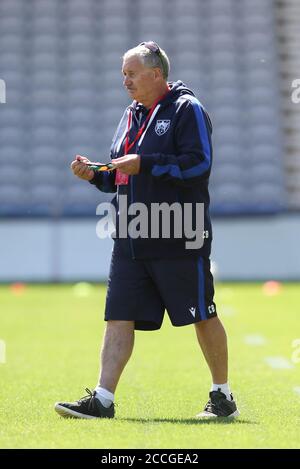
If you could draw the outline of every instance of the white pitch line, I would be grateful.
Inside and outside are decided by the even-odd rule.
[[[222,306],[222,304],[219,308],[220,312],[220,315],[223,315],[229,317],[234,316],[236,314],[236,310],[230,306],[225,306],[227,305]]]
[[[271,368],[276,369],[293,369],[294,367],[289,360],[283,357],[279,356],[275,357],[265,357],[265,361]]]
[[[293,388],[294,392],[300,395],[300,386],[297,386]]]
[[[260,346],[265,345],[267,341],[266,338],[261,335],[257,334],[249,334],[251,335],[247,335],[244,337],[244,341],[247,345],[254,346]]]
[[[229,301],[231,300],[234,294],[234,293],[233,289],[225,287],[218,289],[218,297],[222,302],[222,300]]]
[[[5,364],[6,362],[6,344],[4,340],[0,339],[0,362],[1,364]]]

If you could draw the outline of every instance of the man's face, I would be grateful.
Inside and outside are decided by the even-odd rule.
[[[156,80],[156,76],[155,69],[148,68],[144,66],[140,60],[135,55],[124,60],[122,68],[123,78],[124,76],[123,83],[128,92],[129,96],[139,102],[143,103],[144,99],[148,100],[149,94],[153,93],[153,88],[155,84]]]

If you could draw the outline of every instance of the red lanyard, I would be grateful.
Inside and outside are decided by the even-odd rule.
[[[143,134],[148,123],[158,103],[168,94],[169,90],[168,88],[168,91],[157,99],[152,106],[147,116],[147,117],[142,126],[138,131],[134,139],[130,144],[129,141],[129,134],[131,126],[132,120],[132,112],[130,109],[129,112],[127,126],[127,131],[125,143],[125,155],[128,154],[131,149]]]
[[[153,114],[158,102],[162,100],[170,90],[168,86],[168,91],[163,95],[157,99],[151,108],[147,116],[147,117],[142,126],[138,131],[133,141],[129,144],[129,134],[131,126],[132,120],[132,112],[130,109],[129,112],[127,124],[127,132],[125,142],[125,149],[124,155],[128,154],[131,149],[136,143],[143,134],[150,119]],[[129,180],[129,176],[123,173],[118,169],[116,170],[115,185],[127,185]]]

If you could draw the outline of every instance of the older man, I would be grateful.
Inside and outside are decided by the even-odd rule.
[[[211,124],[208,114],[192,92],[181,82],[168,82],[169,60],[165,52],[153,41],[142,44],[124,53],[122,70],[124,85],[133,101],[125,111],[114,137],[111,150],[113,170],[100,172],[92,171],[87,158],[79,157],[70,165],[75,175],[88,181],[103,192],[118,192],[114,202],[117,207],[116,233],[110,271],[105,313],[107,323],[101,357],[101,369],[99,382],[94,391],[87,390],[89,395],[73,403],[62,402],[55,404],[55,409],[62,417],[93,418],[111,418],[115,415],[114,394],[122,372],[132,353],[135,330],[155,330],[161,327],[165,309],[174,327],[194,324],[199,343],[212,375],[212,385],[209,395],[209,400],[204,409],[196,417],[237,417],[239,413],[228,385],[227,368],[227,343],[225,331],[217,316],[212,275],[210,271],[210,254],[212,234],[209,213],[208,182],[212,163]],[[123,195],[129,205],[138,202],[150,209],[154,203],[178,204],[182,207],[186,204],[191,204],[190,223],[194,223],[198,204],[204,204],[203,242],[198,247],[188,248],[185,233],[179,238],[171,228],[166,239],[159,230],[159,236],[132,236],[128,232],[126,237],[120,235],[120,202]]]

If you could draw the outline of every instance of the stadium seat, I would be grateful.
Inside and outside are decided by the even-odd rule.
[[[233,7],[234,9],[235,3],[231,0],[229,0],[225,2],[221,0],[211,0],[209,3],[209,8],[208,10],[210,15],[213,16],[217,14],[224,15],[232,16],[234,12]]]
[[[217,128],[215,128],[214,135],[214,140],[216,141],[217,145],[222,144],[228,143],[229,144],[238,144],[242,139],[242,134],[236,126],[232,125],[227,125],[225,122],[224,125],[221,125]]]
[[[40,34],[35,36],[34,40],[32,42],[32,51],[39,54],[42,53],[59,53],[59,50],[62,44],[61,40],[60,40],[59,36],[48,33],[44,34]]]
[[[10,106],[5,108],[5,112],[0,112],[0,136],[3,131],[4,133],[3,127],[7,126],[8,127],[19,127],[22,125],[24,117],[24,113],[22,111],[19,106]]]
[[[23,6],[21,2],[20,4],[20,0],[2,0],[0,4],[0,13],[1,17],[14,16],[14,17],[19,16],[23,17],[24,13],[24,4]]]
[[[16,127],[15,125],[12,125],[8,126],[3,126],[0,130],[1,140],[1,144],[2,146],[7,145],[13,145],[17,142],[21,143],[22,141],[24,144],[25,136],[25,131],[21,128],[23,127]]]
[[[49,106],[44,106],[46,107],[34,108],[33,108],[29,115],[31,124],[33,127],[42,125],[49,126],[54,126],[55,127],[59,121],[60,121],[62,116],[61,115],[57,109],[48,107]]]
[[[63,202],[65,209],[65,214],[74,215],[83,215],[96,216],[96,206],[100,203],[102,199],[99,191],[96,191],[88,184],[81,183],[77,181],[77,183],[69,187],[63,194]]]
[[[276,123],[272,123],[269,125],[252,125],[249,129],[249,133],[250,139],[254,142],[254,145],[267,144],[271,141],[277,148],[282,140],[281,132]]]
[[[244,160],[243,156],[244,154],[242,146],[238,145],[228,144],[222,144],[224,145],[219,145],[218,148],[215,153],[214,161],[218,166],[220,161],[238,165],[242,165],[242,164]]]
[[[31,86],[31,90],[34,92],[41,90],[45,90],[50,89],[53,91],[58,90],[61,85],[61,77],[57,70],[36,70],[32,74],[30,82]]]
[[[4,33],[4,32],[0,30],[0,54],[2,50],[3,51],[8,54],[20,54],[24,53],[25,46],[24,44],[24,40],[21,35],[14,34],[9,31],[8,33]]]
[[[225,122],[228,124],[237,126],[240,124],[242,117],[242,112],[238,109],[232,106],[228,105],[229,106],[222,106],[217,107],[215,111],[212,114],[212,118],[215,126],[217,127]]]
[[[11,184],[6,183],[6,184],[0,186],[0,216],[4,217],[7,216],[27,216],[29,215],[31,199],[29,193],[24,190],[21,186],[17,186],[15,183]]]
[[[246,176],[244,168],[242,164],[242,159],[239,163],[237,162],[233,162],[227,161],[221,157],[218,161],[218,165],[214,170],[213,178],[221,188],[223,184],[231,184],[233,185],[242,183]]]
[[[277,162],[278,165],[279,155],[281,154],[280,149],[276,143],[276,142],[269,141],[267,142],[261,143],[255,142],[253,146],[252,147],[252,153],[251,157],[254,165],[258,161],[262,160],[266,162]]]
[[[13,166],[16,165],[23,168],[26,168],[27,164],[27,155],[20,143],[18,144],[19,143],[15,141],[10,144],[1,146],[0,157],[0,167],[5,164],[8,163]],[[0,131],[0,139],[1,137],[1,129]]]
[[[251,193],[251,197],[254,203],[269,204],[273,204],[275,205],[283,203],[285,199],[285,193],[282,186],[277,185],[272,183],[266,182],[261,183],[256,183],[255,188]]]
[[[0,12],[0,27],[1,35],[12,34],[18,37],[25,26],[25,19],[21,16],[2,16]]]
[[[21,51],[20,53],[6,52],[6,51],[1,53],[1,78],[3,75],[3,71],[7,72],[10,71],[14,71],[20,73],[24,72],[24,56],[23,58]]]
[[[72,0],[71,2],[67,2],[67,5],[65,6],[66,12],[70,17],[78,17],[76,16],[83,17],[91,17],[93,18],[94,11],[94,7],[95,3],[94,0],[86,0],[83,2],[80,0]]]
[[[251,165],[250,170],[250,177],[255,184],[266,183],[272,183],[276,185],[282,186],[283,174],[282,169],[279,165],[275,165],[269,162],[264,162],[264,160],[255,164]]]
[[[130,4],[129,4],[123,0],[103,0],[100,2],[95,2],[94,8],[96,8],[99,14],[100,11],[102,17],[102,15],[107,18],[111,17],[115,17],[117,15],[126,19],[127,19],[128,11],[129,6],[130,8]]]
[[[40,0],[37,2],[35,2],[34,7],[33,13],[37,16],[42,16],[42,15],[55,17],[59,13],[58,9],[60,5],[61,2],[58,0]]]
[[[52,53],[46,52],[42,52],[34,54],[30,61],[31,68],[34,73],[37,70],[41,71],[42,70],[56,70],[58,69],[60,64],[58,55]]]
[[[18,166],[11,164],[8,160],[1,165],[0,174],[0,185],[2,185],[6,183],[6,182],[11,183],[15,183],[13,182],[24,180],[28,175],[28,171],[26,171],[22,168]]]
[[[233,87],[238,83],[239,79],[238,71],[237,69],[223,68],[216,67],[216,68],[211,70],[212,75],[211,80],[211,85],[214,89],[217,88],[221,87],[223,88],[227,87],[228,89]]]
[[[30,137],[32,139],[32,143],[34,146],[39,145],[50,145],[54,142],[56,142],[59,136],[60,130],[56,127],[48,125],[40,125],[42,126],[37,126],[33,128],[31,128],[31,132]]]
[[[212,191],[212,201],[220,206],[229,204],[233,204],[235,206],[244,205],[249,201],[247,193],[246,195],[246,190],[244,186],[240,183],[233,184],[231,183],[225,183],[219,186],[215,186]]]
[[[61,211],[61,194],[53,184],[47,184],[43,183],[38,185],[33,186],[31,193],[31,205],[30,207],[32,215],[43,215],[54,216],[58,215]]]
[[[40,34],[50,34],[59,35],[60,28],[58,19],[54,16],[45,15],[45,16],[36,15],[36,16],[32,15],[28,20],[26,24],[26,29],[32,33],[36,38]]]
[[[30,173],[29,177],[32,185],[35,185],[40,183],[52,185],[54,187],[59,186],[63,181],[63,177],[64,175],[62,171],[60,171],[57,165],[51,165],[51,161],[47,164],[43,164],[33,165],[30,169]]]
[[[160,0],[151,0],[151,2],[140,2],[139,7],[140,18],[146,18],[147,16],[155,14],[156,15],[158,19],[163,18],[165,17],[164,12],[165,14],[166,6],[163,1],[162,3]]]

